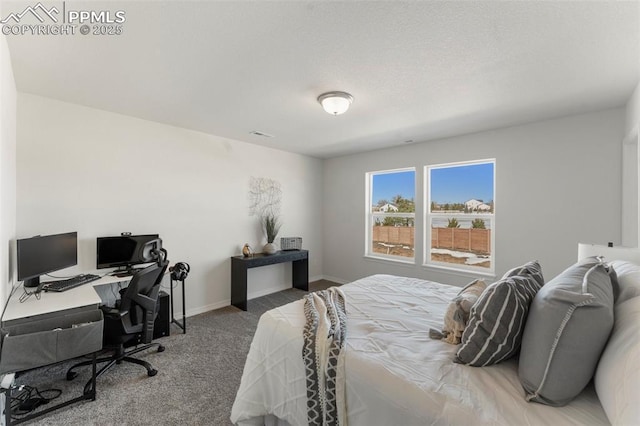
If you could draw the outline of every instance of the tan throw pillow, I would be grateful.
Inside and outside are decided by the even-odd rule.
[[[444,320],[444,326],[442,332],[430,328],[429,336],[434,339],[441,339],[448,343],[456,345],[460,343],[462,335],[467,324],[471,308],[478,299],[486,287],[486,283],[482,279],[477,279],[465,286],[451,302],[448,307]]]

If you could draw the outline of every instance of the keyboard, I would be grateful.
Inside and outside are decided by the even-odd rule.
[[[49,282],[43,285],[43,290],[47,292],[61,292],[86,284],[97,280],[101,278],[100,276],[92,274],[83,274],[67,279]]]

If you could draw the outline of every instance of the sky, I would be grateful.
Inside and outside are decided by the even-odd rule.
[[[471,199],[481,200],[486,203],[493,200],[493,175],[494,163],[486,163],[484,164],[476,164],[453,167],[431,169],[430,177],[431,189],[431,200],[439,204],[450,203],[463,203]]]
[[[415,171],[405,171],[401,172],[379,174],[373,175],[373,192],[372,197],[373,205],[377,205],[379,200],[384,199],[390,202],[395,195],[401,195],[405,198],[410,199],[415,198]]]
[[[431,169],[429,182],[431,186],[431,199],[439,204],[450,203],[463,203],[471,199],[475,199],[488,202],[493,200],[493,175],[494,163],[486,163]],[[378,201],[382,199],[389,201],[395,196],[399,194],[408,199],[415,198],[415,171],[403,171],[401,172],[377,174],[373,176],[373,185],[372,204],[377,205]]]

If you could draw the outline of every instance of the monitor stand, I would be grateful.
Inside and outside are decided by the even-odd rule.
[[[117,269],[111,273],[112,276],[121,277],[126,277],[134,275],[137,271],[137,269],[131,266],[120,269]]]

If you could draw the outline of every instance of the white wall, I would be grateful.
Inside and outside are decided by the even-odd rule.
[[[27,94],[18,94],[17,233],[19,238],[40,234],[78,231],[80,250],[78,271],[95,269],[95,238],[101,236],[117,235],[124,231],[135,233],[160,233],[172,261],[187,261],[193,269],[187,281],[187,313],[192,314],[228,305],[230,301],[230,256],[239,254],[245,241],[259,249],[265,242],[257,218],[248,216],[249,177],[254,176],[276,179],[282,184],[283,196],[281,236],[302,236],[304,248],[310,249],[310,277],[321,276],[321,225],[322,164],[320,160],[161,124]],[[284,264],[253,270],[249,276],[249,296],[290,287],[290,265]]]
[[[0,36],[0,198],[1,202],[0,207],[0,305],[4,306],[8,293],[15,281],[15,274],[13,266],[14,253],[13,243],[16,233],[16,89],[7,42],[4,36]]]
[[[633,132],[638,132],[638,127],[640,124],[640,82],[636,87],[634,91],[626,105],[625,124],[625,130],[624,135],[627,136]]]
[[[638,247],[640,227],[639,200],[639,191],[640,187],[639,180],[640,176],[639,155],[638,148],[640,136],[640,82],[626,105],[626,117],[625,121],[622,160],[622,245],[632,247]]]
[[[496,275],[501,275],[509,268],[532,259],[540,260],[546,277],[551,278],[576,260],[578,241],[605,244],[610,241],[620,245],[621,233],[621,143],[624,124],[624,109],[616,109],[491,131],[326,160],[324,167],[324,216],[323,271],[325,276],[348,281],[375,273],[388,273],[419,277],[459,285],[469,282],[469,275],[447,273],[422,267],[423,242],[421,220],[416,221],[416,251],[419,265],[402,265],[364,258],[365,222],[365,172],[370,171],[408,167],[417,167],[416,217],[422,217],[423,165],[489,158],[496,158]]]

